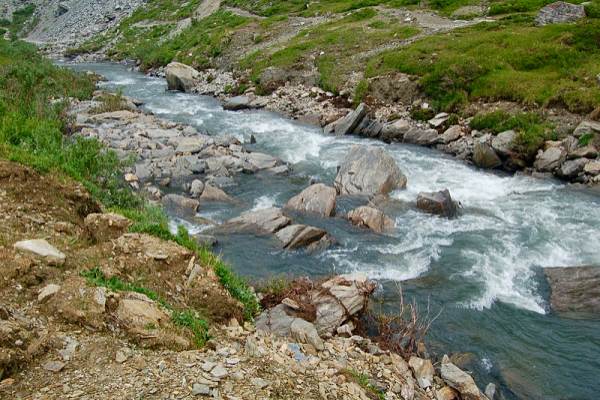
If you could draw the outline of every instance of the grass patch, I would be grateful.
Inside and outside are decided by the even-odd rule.
[[[194,311],[189,309],[183,310],[176,310],[163,299],[159,297],[155,291],[133,283],[126,282],[115,276],[108,279],[98,267],[88,270],[82,271],[80,275],[85,278],[90,285],[104,287],[114,292],[120,292],[120,291],[141,293],[166,308],[171,314],[171,319],[175,325],[181,327],[189,329],[194,334],[194,342],[197,347],[202,347],[210,337],[208,333],[208,324],[206,320],[197,315]],[[157,327],[152,327],[148,326],[147,329],[154,329]]]
[[[580,146],[586,146],[592,143],[595,135],[592,133],[585,133],[579,138],[578,142]]]
[[[101,104],[95,107],[90,110],[91,113],[96,114],[118,111],[123,110],[125,105],[125,99],[120,91],[116,93],[106,93],[100,96],[99,100]]]
[[[422,39],[403,49],[385,52],[370,61],[366,71],[367,77],[398,71],[419,76],[421,86],[438,110],[450,111],[459,109],[469,101],[480,99],[491,101],[502,100],[514,101],[529,106],[562,106],[574,113],[587,113],[600,103],[600,87],[591,84],[600,70],[600,21],[592,19],[584,20],[576,24],[562,24],[534,27],[529,19],[517,18],[478,25]]]
[[[5,31],[0,34],[0,36],[9,31],[13,39],[16,39],[19,34],[25,29],[27,23],[30,19],[35,11],[35,5],[28,5],[13,12],[12,20],[0,19],[0,27]]]
[[[370,399],[377,400],[386,400],[385,393],[381,390],[380,390],[371,383],[368,375],[356,371],[351,369],[346,369],[341,372],[350,380],[354,382],[364,389],[367,395]]]

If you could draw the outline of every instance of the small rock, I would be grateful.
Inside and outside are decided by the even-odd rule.
[[[190,195],[194,198],[199,198],[202,193],[205,187],[204,183],[200,180],[196,179],[192,181],[190,189]]]
[[[27,240],[18,242],[14,244],[15,249],[33,254],[39,256],[43,258],[51,265],[55,265],[59,266],[64,264],[66,258],[65,254],[61,252],[56,248],[48,243],[46,240],[40,239],[35,239],[33,240]]]
[[[192,395],[196,396],[201,395],[205,396],[209,396],[211,392],[211,389],[207,385],[198,383],[194,383],[192,387]]]
[[[43,364],[42,367],[44,369],[51,372],[59,372],[64,368],[66,364],[60,361],[50,361]]]
[[[418,383],[421,388],[425,389],[429,387],[433,384],[433,377],[435,372],[432,364],[430,360],[426,359],[422,359],[418,357],[412,356],[409,361],[409,365],[413,371]]]
[[[226,377],[228,375],[228,371],[227,370],[223,365],[219,364],[211,370],[211,375],[216,378],[219,379]]]
[[[46,286],[39,292],[38,296],[38,300],[39,302],[43,302],[47,299],[55,294],[60,290],[61,286],[56,284],[50,284]]]
[[[259,388],[260,389],[262,389],[268,386],[269,384],[267,381],[261,378],[256,377],[251,379],[252,384]]]
[[[128,352],[123,350],[119,350],[116,352],[115,359],[116,362],[121,364],[125,362],[129,357]]]

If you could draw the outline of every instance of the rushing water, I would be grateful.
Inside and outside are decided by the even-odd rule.
[[[589,192],[574,189],[555,181],[481,171],[433,150],[402,144],[389,144],[353,137],[332,137],[323,135],[319,129],[294,122],[272,113],[261,111],[225,112],[217,101],[209,97],[167,92],[164,80],[148,77],[114,64],[86,64],[72,67],[98,72],[109,79],[103,85],[144,101],[146,109],[161,117],[190,124],[212,135],[231,134],[248,143],[252,133],[258,142],[248,148],[276,155],[293,165],[294,174],[288,177],[256,176],[238,176],[234,187],[227,188],[227,192],[241,201],[239,206],[203,205],[199,215],[220,222],[237,215],[244,210],[280,206],[308,185],[311,178],[331,185],[338,165],[352,145],[357,143],[386,147],[408,178],[408,188],[391,195],[403,202],[390,212],[396,223],[396,230],[388,235],[377,235],[353,227],[341,218],[320,219],[301,217],[295,219],[325,228],[340,242],[339,246],[318,255],[281,251],[273,239],[239,235],[220,237],[219,252],[240,273],[254,279],[281,274],[318,276],[327,274],[360,271],[381,282],[380,296],[385,299],[389,312],[398,304],[397,282],[401,282],[405,297],[417,299],[423,309],[429,304],[432,312],[443,311],[431,328],[428,342],[434,351],[470,353],[470,366],[482,387],[488,381],[495,382],[507,398],[558,399],[596,399],[600,389],[600,321],[565,319],[549,312],[547,300],[548,289],[540,267],[600,264],[600,197]],[[457,219],[447,220],[419,212],[413,205],[418,192],[439,190],[446,187],[463,205],[463,214]],[[337,211],[346,211],[355,204],[341,200]],[[192,230],[203,229],[188,223]]]

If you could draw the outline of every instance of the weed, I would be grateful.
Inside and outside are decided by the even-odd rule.
[[[210,338],[208,331],[208,323],[194,312],[190,309],[182,311],[173,311],[171,314],[171,318],[175,325],[189,329],[194,335],[194,340],[197,347],[203,347]]]
[[[593,142],[594,138],[595,135],[592,133],[585,133],[579,138],[578,142],[580,146],[586,146]]]
[[[99,100],[101,104],[98,106],[90,110],[91,113],[96,114],[111,112],[122,110],[125,108],[125,101],[121,92],[120,91],[114,94],[110,93],[104,94],[100,96]]]
[[[355,89],[353,99],[353,103],[355,107],[359,105],[363,100],[369,88],[369,85],[367,80],[363,79],[358,84]]]
[[[371,383],[369,376],[363,373],[360,373],[355,370],[351,369],[344,369],[341,373],[348,378],[353,381],[364,389],[370,399],[377,400],[386,400],[385,392],[379,389]]]

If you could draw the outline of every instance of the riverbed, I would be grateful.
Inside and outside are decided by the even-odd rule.
[[[338,245],[324,252],[312,255],[281,250],[274,239],[247,235],[219,236],[216,250],[238,272],[253,281],[279,275],[319,277],[333,273],[362,272],[381,284],[377,294],[389,313],[398,306],[398,286],[402,287],[405,299],[416,299],[423,312],[429,306],[432,315],[442,311],[431,327],[427,342],[433,354],[460,353],[482,388],[488,382],[496,382],[507,399],[595,399],[600,389],[600,321],[563,318],[552,313],[547,302],[548,288],[541,271],[542,266],[600,265],[600,196],[592,191],[571,187],[557,181],[480,170],[432,149],[403,144],[387,144],[362,138],[325,136],[319,128],[299,123],[266,111],[228,112],[212,97],[169,92],[163,79],[148,77],[117,64],[78,64],[71,67],[81,70],[92,70],[108,78],[101,86],[144,101],[144,109],[164,118],[189,124],[211,135],[234,135],[250,149],[275,155],[292,165],[293,172],[290,176],[246,175],[235,177],[235,185],[223,189],[240,202],[233,205],[202,205],[198,214],[216,222],[222,222],[247,210],[282,205],[314,180],[332,185],[337,167],[351,146],[357,144],[385,147],[408,178],[407,189],[391,193],[399,201],[387,212],[397,225],[391,234],[379,235],[352,226],[342,218],[299,217],[294,220],[324,228],[338,240]],[[414,204],[418,192],[445,189],[462,205],[460,218],[449,220],[426,214],[416,209]],[[338,215],[343,214],[358,204],[356,200],[342,198],[338,203]],[[184,223],[195,233],[207,228],[191,222],[173,219],[173,224]],[[249,144],[251,134],[256,138],[256,144]]]

